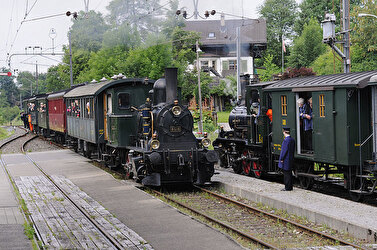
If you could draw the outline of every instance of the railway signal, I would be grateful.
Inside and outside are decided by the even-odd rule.
[[[0,73],[0,76],[8,76],[8,77],[12,76],[12,74],[9,70],[9,72],[4,72]]]

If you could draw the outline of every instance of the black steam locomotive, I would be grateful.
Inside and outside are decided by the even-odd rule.
[[[214,164],[218,159],[217,153],[207,149],[211,142],[208,138],[196,138],[193,133],[193,118],[189,110],[179,103],[177,96],[177,69],[166,69],[166,78],[155,81],[148,79],[128,78],[120,74],[113,77],[113,80],[101,79],[101,83],[94,81],[64,91],[32,97],[24,100],[24,106],[29,117],[31,130],[70,145],[74,150],[82,153],[87,157],[92,157],[95,153],[100,161],[111,167],[122,167],[130,177],[133,177],[144,184],[157,186],[170,183],[195,183],[202,184],[210,180],[214,172]]]
[[[214,173],[214,163],[218,161],[217,152],[207,149],[211,142],[206,136],[203,138],[196,138],[193,133],[193,117],[190,111],[180,103],[177,98],[177,69],[167,69],[165,73],[165,79],[160,79],[156,81],[153,88],[150,92],[151,100],[149,97],[145,104],[141,108],[138,118],[139,128],[138,139],[135,147],[129,147],[128,162],[125,169],[131,173],[145,185],[149,185],[158,186],[162,183],[181,182],[203,184],[209,181]]]
[[[347,189],[354,200],[359,200],[364,196],[376,193],[377,189],[377,127],[376,102],[377,71],[369,71],[335,75],[303,77],[262,83],[249,82],[243,92],[243,98],[239,105],[230,114],[229,121],[232,131],[220,131],[219,136],[213,143],[214,147],[219,153],[221,166],[226,167],[232,167],[236,173],[241,173],[259,178],[266,174],[279,174],[278,161],[283,139],[282,127],[291,127],[291,136],[296,140],[296,145],[293,170],[303,188],[310,189],[315,181],[334,183],[342,185]],[[312,101],[312,129],[307,129],[301,115],[298,103],[303,99],[309,107],[308,101]]]

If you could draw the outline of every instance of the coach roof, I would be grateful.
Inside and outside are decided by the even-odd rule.
[[[146,79],[136,78],[128,78],[126,79],[114,80],[101,82],[97,83],[89,83],[87,84],[73,89],[64,95],[64,98],[80,97],[87,96],[93,96],[97,95],[103,91],[104,90],[110,87],[118,84],[133,85],[139,83],[145,84],[146,83]],[[153,84],[155,80],[147,80],[148,85],[149,84]]]
[[[338,74],[317,76],[300,77],[284,80],[277,81],[265,88],[267,90],[293,89],[291,91],[303,91],[312,89],[314,92],[314,89],[321,90],[337,88],[349,87],[358,88],[363,88],[367,86],[369,82],[371,77],[377,74],[377,71],[367,71],[365,72],[358,72]]]

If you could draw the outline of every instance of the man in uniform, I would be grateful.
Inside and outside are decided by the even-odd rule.
[[[292,176],[292,167],[294,154],[295,146],[295,142],[293,138],[291,138],[290,133],[290,128],[286,127],[283,130],[284,140],[282,144],[281,150],[278,167],[282,169],[283,170],[284,178],[284,182],[285,188],[281,190],[284,191],[290,191],[293,189]]]

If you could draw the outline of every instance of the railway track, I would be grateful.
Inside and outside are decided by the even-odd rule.
[[[112,228],[109,229],[108,223],[105,223],[106,227],[97,220],[93,214],[85,210],[83,206],[77,203],[77,198],[72,198],[70,194],[59,185],[56,180],[58,178],[51,176],[38,165],[25,151],[25,146],[33,140],[40,136],[33,136],[22,143],[22,146],[18,149],[23,153],[23,157],[42,174],[38,181],[44,177],[42,181],[43,183],[42,192],[46,185],[54,188],[54,197],[63,197],[57,199],[62,203],[64,198],[65,207],[69,203],[76,211],[71,213],[80,214],[78,218],[75,218],[76,221],[80,221],[80,226],[84,225],[83,233],[67,233],[67,237],[64,235],[55,236],[56,240],[52,240],[50,235],[47,238],[46,233],[41,232],[40,224],[36,223],[32,213],[29,213],[28,220],[32,224],[37,238],[42,244],[42,248],[66,248],[68,245],[68,248],[96,248],[100,249],[104,248],[109,249],[153,249],[150,245],[138,239],[136,244],[134,244],[135,239],[124,238],[123,234]],[[11,182],[15,188],[19,187],[16,180],[13,179],[3,159],[0,159],[0,163],[6,172]],[[8,145],[17,140],[25,136],[28,133],[26,132],[18,136],[6,141],[0,145],[0,151],[3,146]],[[87,233],[89,227],[91,231],[88,234],[87,238],[91,238],[94,242],[86,243],[79,242],[83,237],[81,234]],[[54,205],[48,205],[50,210]],[[67,222],[60,221],[61,225]],[[55,190],[60,193],[55,195]],[[77,239],[71,239],[78,235]],[[59,243],[59,237],[63,241]],[[134,236],[130,233],[130,238]]]
[[[325,233],[279,216],[248,205],[240,202],[203,188],[195,186],[196,190],[200,191],[199,195],[203,197],[207,196],[207,200],[215,200],[215,202],[208,202],[209,205],[204,206],[204,210],[195,206],[195,203],[202,198],[195,198],[191,199],[181,198],[173,198],[174,195],[162,193],[155,190],[150,189],[150,192],[158,196],[164,197],[167,200],[204,218],[214,224],[224,228],[226,232],[231,232],[255,244],[259,247],[274,249],[297,247],[298,246],[280,244],[278,240],[275,239],[280,237],[276,235],[274,240],[268,240],[274,236],[267,237],[262,235],[261,231],[254,229],[262,226],[269,230],[284,231],[280,225],[276,230],[271,228],[269,223],[276,224],[280,224],[284,223],[284,227],[296,233],[305,242],[304,236],[307,238],[317,238],[312,242],[315,244],[320,241],[325,242],[328,244],[350,246],[359,249],[364,249],[363,247]],[[219,202],[219,201],[239,207],[241,210],[246,211],[253,216],[258,217],[262,222],[259,226],[250,220],[249,224],[255,224],[250,228],[245,229],[245,227],[241,225],[217,218],[216,213],[211,204]],[[285,236],[282,241],[289,241],[289,232],[285,230],[285,234],[288,235],[288,240]],[[266,217],[273,220],[266,224],[265,225]],[[234,214],[243,213],[235,210],[231,212]],[[226,210],[222,204],[219,209]],[[248,219],[246,214],[240,216]],[[295,239],[291,239],[293,243]]]

